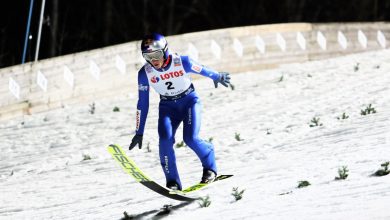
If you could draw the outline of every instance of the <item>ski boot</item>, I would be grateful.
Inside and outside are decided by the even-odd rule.
[[[171,182],[167,182],[166,187],[172,190],[176,191],[180,191],[181,189],[181,188],[178,183],[177,183],[174,181],[169,181]]]
[[[203,173],[202,178],[200,182],[201,183],[210,183],[214,181],[217,175],[216,174],[214,171],[206,169],[203,169]]]

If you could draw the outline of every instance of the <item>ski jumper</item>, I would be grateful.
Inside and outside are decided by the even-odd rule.
[[[151,65],[147,63],[138,71],[138,83],[139,97],[137,107],[137,119],[136,134],[143,135],[149,106],[149,91],[150,85],[160,95],[158,127],[159,141],[159,153],[161,165],[165,175],[167,182],[175,181],[181,187],[181,183],[176,164],[176,159],[173,146],[175,142],[175,133],[181,122],[183,122],[183,140],[196,154],[199,158],[204,169],[212,170],[217,174],[217,169],[215,159],[214,148],[212,144],[202,140],[198,137],[201,121],[201,104],[198,96],[191,81],[190,73],[199,74],[217,80],[220,73],[198,64],[187,56],[180,56],[177,54],[170,54],[168,60],[168,65],[164,68],[157,70]]]

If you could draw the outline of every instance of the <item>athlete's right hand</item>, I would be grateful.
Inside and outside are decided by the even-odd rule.
[[[140,150],[142,147],[142,143],[143,135],[140,135],[136,134],[132,139],[132,141],[129,147],[129,150],[131,150],[138,144]]]

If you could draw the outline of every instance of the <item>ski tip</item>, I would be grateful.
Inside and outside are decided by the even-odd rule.
[[[109,144],[107,148],[110,152],[110,150],[119,151],[123,151],[121,146],[117,144]]]
[[[221,180],[229,178],[235,176],[230,174],[228,175],[218,175],[215,179],[214,181],[219,180]]]
[[[117,144],[109,144],[108,147],[116,147],[120,145]]]
[[[217,176],[226,177],[231,177],[235,175],[231,174],[221,174],[223,175],[219,175]]]

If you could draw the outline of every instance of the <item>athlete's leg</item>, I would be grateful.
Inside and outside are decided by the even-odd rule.
[[[159,152],[161,165],[165,175],[167,183],[171,182],[175,182],[179,185],[179,189],[181,189],[181,183],[178,172],[176,164],[176,160],[175,153],[173,147],[175,140],[174,136],[177,129],[181,121],[173,119],[170,115],[172,114],[169,108],[165,107],[160,104],[159,113],[158,127],[159,139]]]
[[[201,124],[201,105],[198,99],[196,97],[190,104],[187,108],[185,116],[183,123],[183,137],[184,141],[197,155],[201,161],[204,169],[211,170],[217,173],[217,169],[215,159],[214,148],[212,144],[203,140],[201,140],[198,136]]]

